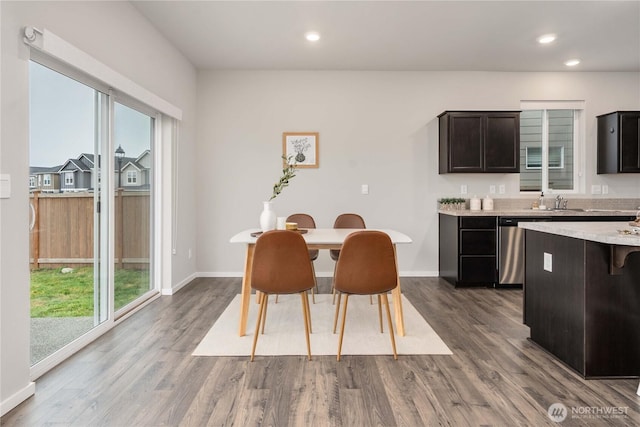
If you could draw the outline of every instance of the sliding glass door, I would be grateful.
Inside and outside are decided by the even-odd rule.
[[[59,72],[58,64],[51,65],[44,59],[46,66],[36,61],[30,61],[30,160],[29,165],[30,223],[31,364],[35,365],[84,336],[106,321],[114,321],[158,293],[153,280],[153,241],[154,146],[157,136],[158,120],[154,112],[121,94],[117,94],[63,68],[66,74]]]
[[[116,185],[114,209],[115,249],[114,282],[114,296],[116,315],[126,313],[132,302],[153,290],[151,276],[152,200],[153,180],[153,146],[155,120],[147,114],[117,102],[114,102],[114,124],[113,135],[116,163],[115,177]]]
[[[100,246],[100,150],[107,134],[103,117],[108,102],[105,94],[35,62],[30,62],[30,161],[29,165],[30,217],[31,345],[31,364],[35,364],[67,345],[108,318],[106,299],[108,289],[104,271],[100,270],[101,251]]]

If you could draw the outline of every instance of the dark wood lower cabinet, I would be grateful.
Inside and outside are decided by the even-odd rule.
[[[457,287],[485,286],[493,286],[497,280],[496,216],[455,216],[439,214],[439,266],[440,276]]]
[[[630,253],[620,275],[609,275],[610,245],[573,238],[526,230],[526,250],[524,300],[524,323],[530,327],[530,338],[586,378],[629,377],[640,377],[640,253]],[[545,255],[551,258],[551,272],[544,268]]]

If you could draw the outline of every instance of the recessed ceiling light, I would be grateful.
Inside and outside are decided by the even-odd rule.
[[[580,60],[578,59],[573,59],[566,61],[564,64],[567,66],[572,67],[577,65],[580,64]]]
[[[314,42],[319,40],[320,38],[320,37],[319,33],[315,32],[309,32],[305,34],[305,38],[309,41]]]
[[[552,42],[555,41],[556,37],[556,35],[554,34],[547,34],[539,37],[537,40],[540,44],[547,44]]]

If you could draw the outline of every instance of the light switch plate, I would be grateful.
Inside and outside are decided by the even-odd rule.
[[[491,194],[495,194],[496,192],[496,186],[494,185],[490,185],[489,189],[489,193]]]
[[[543,267],[545,271],[552,272],[552,254],[548,253],[545,252],[544,255],[544,262],[543,260],[544,267]]]
[[[591,194],[602,194],[602,189],[601,185],[592,185],[591,190]]]
[[[10,198],[11,196],[11,182],[10,175],[8,174],[0,174],[0,198]]]
[[[502,185],[499,185],[499,194],[505,194],[506,189],[504,184],[500,184]]]
[[[361,187],[361,194],[365,195],[369,194],[369,186],[367,184],[363,184]]]
[[[460,186],[460,193],[463,194],[467,194],[467,185],[464,185],[464,184]]]

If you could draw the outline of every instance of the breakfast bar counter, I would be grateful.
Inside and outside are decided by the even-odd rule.
[[[528,222],[519,224],[526,232],[525,241],[524,323],[530,327],[530,339],[561,360],[585,378],[640,377],[640,271],[640,231],[628,222]]]

